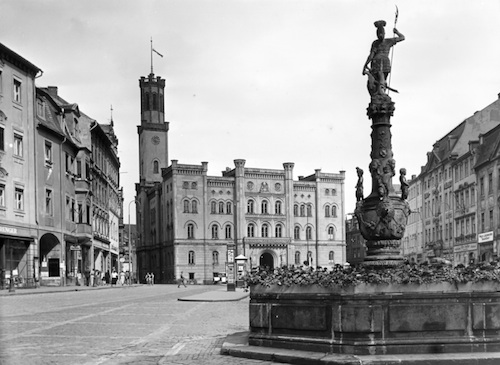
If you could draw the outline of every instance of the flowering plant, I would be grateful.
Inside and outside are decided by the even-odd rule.
[[[319,267],[315,268],[309,267],[284,266],[273,270],[262,269],[254,271],[247,275],[246,280],[248,285],[263,285],[268,287],[272,285],[288,286],[297,285],[303,286],[316,285],[324,287],[337,286],[355,286],[362,283],[369,284],[426,284],[444,282],[454,283],[483,282],[487,281],[500,282],[500,262],[481,263],[468,266],[458,265],[454,267],[444,264],[413,264],[407,263],[401,266],[379,270],[367,268],[363,266],[347,267],[340,265],[335,265],[331,270]]]

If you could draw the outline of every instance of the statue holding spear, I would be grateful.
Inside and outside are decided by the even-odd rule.
[[[385,38],[385,28],[386,22],[383,20],[376,21],[374,24],[377,29],[377,39],[372,44],[370,53],[363,67],[362,75],[368,75],[368,90],[371,96],[378,94],[384,94],[386,89],[398,92],[395,90],[390,88],[387,84],[387,80],[391,70],[391,63],[389,59],[389,54],[392,47],[405,39],[404,35],[397,30],[396,25],[398,13],[397,11],[396,14],[395,25],[393,30],[396,37],[392,38]],[[369,63],[371,67],[367,67]]]

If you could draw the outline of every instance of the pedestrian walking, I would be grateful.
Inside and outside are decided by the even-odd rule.
[[[116,269],[113,268],[111,276],[111,286],[117,284],[118,276],[118,272],[117,274]]]
[[[179,289],[181,284],[185,286],[183,287],[188,287],[185,284],[185,280],[183,274],[183,273],[181,270],[180,277],[178,283],[178,287]]]
[[[122,270],[120,273],[120,280],[121,286],[123,286],[125,282],[125,274]]]
[[[150,283],[150,275],[148,272],[145,277],[146,284],[149,285]]]
[[[153,271],[150,275],[150,279],[152,287],[154,284],[154,274]]]

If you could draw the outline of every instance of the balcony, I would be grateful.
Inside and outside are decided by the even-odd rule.
[[[284,238],[278,238],[258,237],[244,237],[244,243],[249,244],[250,248],[286,248],[291,242],[291,238],[288,237]]]

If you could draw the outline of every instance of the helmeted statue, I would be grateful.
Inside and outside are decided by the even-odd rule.
[[[376,33],[378,39],[373,42],[371,48],[370,53],[363,67],[362,75],[368,75],[368,90],[371,96],[378,94],[383,94],[388,87],[387,84],[387,80],[388,76],[391,71],[391,66],[389,58],[389,53],[392,46],[405,39],[404,35],[402,34],[395,28],[393,30],[397,37],[385,39],[385,27],[386,23],[384,20],[380,20],[373,23],[377,29]],[[370,67],[367,66],[371,63]]]

